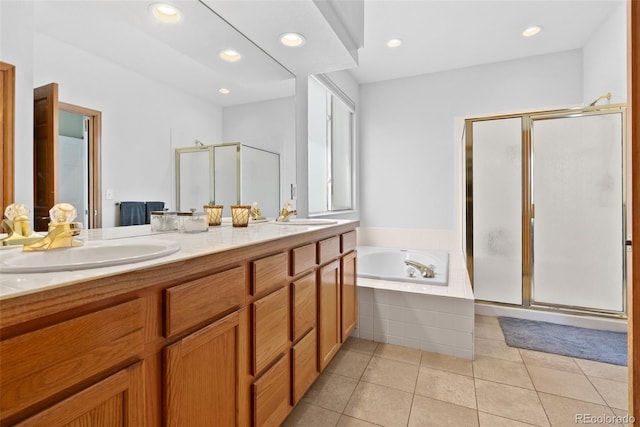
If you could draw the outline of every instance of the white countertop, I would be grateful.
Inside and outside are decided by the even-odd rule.
[[[174,232],[166,233],[151,232],[149,225],[132,226],[85,230],[78,238],[82,240],[93,241],[121,239],[121,241],[148,239],[176,241],[182,248],[173,254],[151,260],[107,267],[48,273],[12,274],[0,273],[0,300],[36,292],[54,287],[67,285],[78,282],[169,263],[251,245],[316,230],[329,228],[355,222],[348,220],[336,220],[336,224],[324,225],[284,225],[267,222],[251,223],[245,228],[233,227],[228,223],[224,223],[220,226],[210,227],[208,232],[195,233],[191,234]],[[9,251],[21,250],[21,247],[0,249],[0,257]],[[71,248],[59,250],[74,250]]]

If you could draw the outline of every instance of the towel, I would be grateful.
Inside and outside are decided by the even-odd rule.
[[[150,218],[151,212],[156,211],[163,211],[165,204],[165,202],[159,201],[148,201],[145,203],[146,209],[146,220],[145,224],[150,224]]]
[[[123,226],[140,225],[145,224],[145,202],[137,202],[127,201],[120,203],[120,225]]]

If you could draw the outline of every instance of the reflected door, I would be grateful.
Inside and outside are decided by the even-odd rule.
[[[557,305],[618,312],[624,311],[623,262],[624,255],[623,202],[623,114],[619,112],[573,117],[532,117],[532,201],[534,208],[533,231],[533,271],[532,304]]]

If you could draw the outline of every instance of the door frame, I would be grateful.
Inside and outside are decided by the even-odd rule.
[[[88,228],[101,228],[102,224],[102,207],[101,176],[101,112],[96,110],[62,102],[59,102],[59,110],[83,115],[88,117],[89,123],[88,136],[89,134],[88,155],[88,187],[89,191],[88,208]]]
[[[15,66],[4,62],[0,62],[0,92],[2,101],[0,107],[0,163],[2,166],[2,175],[0,178],[0,199],[2,214],[7,206],[15,201],[15,144],[14,140],[15,122]]]

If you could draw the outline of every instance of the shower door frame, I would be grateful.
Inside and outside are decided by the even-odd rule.
[[[488,116],[465,119],[465,182],[466,244],[466,253],[467,265],[472,287],[474,287],[473,224],[473,124],[477,122],[517,118],[521,119],[521,152],[522,244],[522,304],[514,304],[484,300],[476,300],[479,302],[505,306],[583,315],[598,315],[608,317],[627,318],[627,266],[625,241],[627,241],[627,168],[628,164],[627,129],[627,109],[625,104],[611,104],[609,105],[583,107]],[[533,174],[533,148],[532,133],[534,120],[580,117],[621,113],[621,142],[622,206],[622,218],[621,252],[622,262],[622,311],[592,308],[558,304],[537,302],[533,300],[533,291],[534,241],[533,237],[535,213],[532,198]]]

